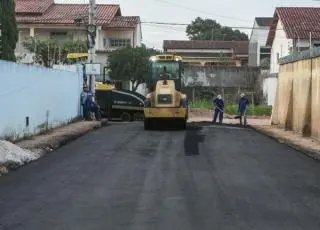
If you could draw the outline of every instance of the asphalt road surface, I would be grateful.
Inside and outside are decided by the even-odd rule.
[[[141,123],[131,124],[116,124],[93,132],[69,144],[49,155],[0,179],[0,229],[17,230],[23,229],[34,230],[182,230],[251,230],[320,230],[320,164],[302,154],[252,130],[240,128],[202,125],[193,125],[186,131],[144,131]]]

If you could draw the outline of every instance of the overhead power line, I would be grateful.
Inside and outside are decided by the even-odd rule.
[[[152,21],[143,21],[139,22],[142,24],[159,25],[178,26],[187,26],[191,24],[189,23],[182,23],[170,22]],[[266,30],[270,30],[267,28],[254,28],[247,26],[221,26],[223,27],[227,27],[235,29],[245,29]],[[58,18],[58,20],[55,18],[48,18],[44,19],[34,20],[34,22],[39,22],[54,21],[52,20],[56,21],[57,24],[59,20]],[[121,19],[123,20],[119,20],[119,22],[129,22],[133,23],[133,21],[131,20],[125,20]],[[103,20],[108,21],[108,19],[106,18],[96,18],[96,20]],[[284,30],[282,29],[274,29],[277,30]],[[115,22],[117,21],[116,19]]]
[[[245,20],[240,18],[230,16],[222,15],[211,12],[200,10],[194,8],[186,7],[188,6],[172,3],[171,1],[161,0],[155,0],[156,2],[160,2],[176,7],[181,9],[185,9],[190,11],[202,13],[209,15],[211,15],[217,17],[225,18],[233,20],[249,22],[249,20]]]
[[[181,28],[181,29],[185,30],[185,28],[177,27],[180,26],[185,26],[183,27],[190,25],[190,23],[181,23],[171,22],[153,21],[142,21],[139,23],[152,26],[150,25],[157,26],[155,25],[162,26],[172,27],[176,26],[177,29]],[[242,30],[240,29],[251,30],[259,30],[278,31],[284,31],[284,29],[277,28],[273,29],[265,28],[255,28],[248,26],[221,26],[224,27],[228,27],[233,29],[237,29]],[[302,28],[296,28],[296,30],[310,32],[320,32],[320,29],[316,30],[314,29],[310,30]],[[38,21],[40,22],[44,22],[49,21],[56,20],[56,23],[59,21],[55,18],[49,19],[51,18],[47,18],[45,19],[39,19]],[[121,19],[120,22],[129,22],[133,23],[133,21],[131,20],[125,20]],[[96,18],[96,20],[103,20],[107,21],[109,19],[107,18]],[[38,22],[35,19],[34,22]]]
[[[148,24],[152,25],[156,25],[173,26],[187,26],[191,24],[185,23],[181,23],[165,22],[149,21],[143,21],[140,23],[144,24],[148,25]],[[247,26],[221,26],[224,27],[228,27],[234,29],[241,29],[258,30],[267,30],[269,31],[271,29],[265,28],[255,28]],[[283,32],[283,29],[279,29],[279,28],[273,30],[282,30]]]
[[[178,23],[166,22],[148,21],[143,21],[140,23],[147,25],[160,25],[172,27],[175,26],[186,26],[190,25],[191,24],[183,23]],[[276,31],[284,31],[284,29],[278,28],[273,29],[265,28],[256,28],[245,26],[221,26],[224,27],[228,27],[234,29],[242,29],[255,30],[259,30]],[[320,29],[311,29],[300,28],[296,28],[296,30],[308,32],[320,32]],[[180,28],[178,27],[175,28],[179,29]]]
[[[170,26],[166,25],[160,25],[150,24],[146,24],[143,26],[153,27],[159,29],[157,28],[161,29],[161,31],[169,32],[173,32],[173,31],[186,33],[186,29],[181,27]],[[282,36],[277,38],[283,39],[287,39],[287,37],[286,36]],[[252,37],[258,37],[256,36],[252,35],[254,36]],[[157,30],[156,33],[158,33],[157,31],[159,30]]]
[[[149,24],[162,25],[179,26],[187,26],[191,24],[189,23],[181,23],[165,22],[149,21],[143,21],[140,23],[145,24]],[[222,27],[227,27],[237,29],[252,29],[252,27],[240,26],[224,26]],[[264,28],[262,29],[267,30],[269,29],[265,29]],[[258,28],[261,29],[263,28]]]

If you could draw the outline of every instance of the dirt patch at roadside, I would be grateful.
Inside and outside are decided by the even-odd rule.
[[[37,153],[42,156],[62,146],[95,129],[97,129],[107,125],[109,121],[105,120],[100,121],[81,121],[53,129],[50,133],[42,135],[37,135],[31,138],[31,139],[19,141],[14,144],[18,146],[23,149],[27,149]],[[16,169],[16,166],[10,167],[12,166],[4,164],[0,166],[0,174],[7,174],[10,170],[8,169]]]
[[[213,114],[213,110],[199,109],[190,109],[189,113],[189,117],[192,118],[197,117],[195,118],[201,117],[210,118],[212,121]],[[268,120],[271,118],[268,116],[258,116],[250,115],[252,116],[247,116],[248,119],[259,119]],[[228,119],[232,119],[238,114],[229,114],[225,113],[224,116],[224,118]]]
[[[16,143],[19,147],[28,149],[32,150],[33,149],[43,149],[50,148],[54,149],[61,146],[67,142],[72,140],[83,135],[88,132],[94,129],[102,127],[107,122],[104,120],[102,121],[82,121],[71,124],[60,128],[54,129],[51,133],[37,136],[30,140],[26,140]]]
[[[253,128],[258,131],[275,139],[281,143],[283,143],[295,149],[316,160],[320,160],[320,140],[318,140],[311,138],[307,137],[303,137],[299,134],[295,132],[291,131],[286,131],[283,129],[273,126],[270,125],[266,126],[252,125],[252,129]]]

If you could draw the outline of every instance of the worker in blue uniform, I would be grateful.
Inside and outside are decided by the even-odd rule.
[[[89,90],[88,85],[85,84],[83,88],[83,91],[81,95],[81,103],[83,110],[83,118],[86,120],[91,120],[91,113],[94,113],[96,121],[97,120],[101,120],[100,106],[99,108],[99,106],[95,101],[93,93]]]
[[[88,99],[88,97],[92,96],[92,94],[89,89],[87,85],[84,85],[82,94],[81,95],[81,103],[83,111],[83,117],[86,121],[87,120],[90,118],[90,105]]]
[[[240,117],[240,125],[244,124],[245,126],[247,123],[247,119],[246,115],[247,111],[247,106],[249,105],[249,101],[245,95],[246,94],[242,93],[240,95],[238,111],[240,114],[239,119]]]
[[[93,96],[93,94],[91,98],[91,95],[89,99],[90,107],[90,112],[94,113],[95,119],[97,120],[101,120],[101,116],[100,109],[99,105],[97,104]]]
[[[215,106],[214,112],[213,123],[216,123],[216,121],[219,114],[219,123],[221,124],[223,120],[224,108],[224,102],[221,96],[222,95],[218,95],[213,101],[213,103]]]

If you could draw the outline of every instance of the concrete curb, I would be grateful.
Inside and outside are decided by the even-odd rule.
[[[40,154],[40,158],[39,157],[36,161],[49,153],[60,148],[65,145],[79,138],[92,131],[109,125],[109,123],[107,119],[103,119],[100,123],[91,127],[89,127],[81,131],[76,133],[72,133],[64,135],[58,138],[52,142],[48,144],[40,144],[37,146],[33,146],[32,148],[28,148],[21,146],[20,147],[36,152]],[[32,162],[26,163],[23,165],[0,165],[0,176],[8,174],[10,171],[15,170],[29,164],[35,161],[31,161]],[[18,145],[19,147],[19,143],[15,143]]]
[[[248,127],[254,130],[271,138],[294,149],[313,159],[317,161],[320,161],[320,152],[311,148],[308,148],[294,143],[288,138],[283,137],[275,134],[272,132],[268,130],[263,129],[263,128],[251,125],[248,125]]]
[[[65,135],[60,139],[59,139],[53,143],[50,144],[45,146],[41,146],[40,148],[44,150],[45,151],[40,154],[42,155],[62,147],[63,146],[77,139],[94,130],[99,129],[108,125],[108,120],[101,120],[101,123],[92,127],[77,133],[76,133]],[[48,149],[49,147],[50,149],[50,150]],[[39,149],[38,147],[37,149]]]

